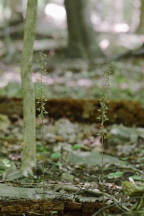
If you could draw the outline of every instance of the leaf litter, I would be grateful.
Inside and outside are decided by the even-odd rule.
[[[143,166],[144,156],[144,150],[143,145],[144,141],[143,132],[144,128],[132,128],[121,125],[113,125],[106,128],[107,134],[104,144],[104,150],[101,143],[101,139],[99,135],[99,126],[95,124],[87,124],[73,123],[66,119],[61,119],[57,121],[53,121],[52,119],[46,119],[42,127],[41,121],[37,120],[37,168],[35,177],[30,177],[27,179],[21,176],[18,170],[20,166],[21,158],[21,153],[23,145],[23,141],[22,136],[23,132],[21,119],[14,123],[8,122],[8,126],[0,130],[1,134],[0,138],[1,152],[1,159],[0,170],[1,182],[9,181],[12,184],[16,183],[21,186],[32,182],[36,184],[39,184],[44,181],[48,183],[57,181],[64,184],[69,182],[72,185],[83,185],[82,193],[78,199],[88,200],[95,199],[95,195],[89,190],[98,190],[110,195],[111,197],[106,198],[107,201],[117,204],[118,200],[123,200],[123,205],[129,208],[131,208],[134,198],[128,198],[133,200],[127,204],[127,196],[123,194],[122,183],[131,179],[133,180],[135,184],[142,184],[144,180]],[[44,130],[44,144],[40,143],[42,139],[41,134],[41,126]],[[102,198],[99,196],[96,198],[100,201]],[[7,119],[4,115],[2,119]],[[102,175],[102,168],[103,170],[103,178]],[[44,174],[44,180],[43,177],[43,172]]]

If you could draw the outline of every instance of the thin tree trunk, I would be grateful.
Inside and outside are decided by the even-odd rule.
[[[36,164],[36,137],[35,126],[35,103],[34,88],[32,82],[32,67],[33,47],[35,35],[35,29],[37,14],[37,0],[28,0],[27,7],[26,20],[24,32],[24,40],[22,56],[21,71],[22,86],[23,94],[23,105],[24,127],[24,146],[21,170],[24,175],[26,175],[33,172],[33,168],[35,168]]]

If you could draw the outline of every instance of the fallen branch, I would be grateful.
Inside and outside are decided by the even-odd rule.
[[[0,215],[39,215],[52,215],[51,212],[56,212],[56,214],[61,216],[65,215],[69,215],[73,216],[75,215],[82,216],[86,216],[91,215],[97,211],[101,208],[103,208],[108,205],[107,202],[107,197],[104,203],[102,198],[105,194],[99,191],[99,192],[92,193],[92,190],[88,190],[89,196],[87,195],[86,190],[81,188],[77,186],[61,184],[61,189],[63,190],[57,191],[56,188],[60,185],[55,184],[49,185],[44,188],[25,188],[9,186],[5,184],[0,184]],[[121,213],[122,211],[116,205],[109,207],[109,212]],[[65,190],[68,186],[69,190]],[[71,192],[70,187],[73,187]],[[111,200],[111,195],[110,198]]]

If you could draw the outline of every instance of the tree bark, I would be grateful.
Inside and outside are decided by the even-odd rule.
[[[37,0],[28,0],[27,8],[26,21],[24,32],[24,41],[22,54],[21,73],[22,84],[23,96],[23,105],[24,127],[24,146],[21,171],[25,176],[29,173],[33,174],[32,173],[34,166],[35,168],[36,162],[36,150],[35,119],[35,101],[34,88],[32,82],[32,67],[33,47],[35,35],[35,29],[37,14]]]
[[[144,33],[144,0],[139,1],[141,2],[140,11],[139,22],[136,32],[139,33]]]
[[[85,57],[89,59],[90,61],[92,60],[98,55],[102,54],[101,50],[99,48],[97,43],[96,42],[96,36],[94,31],[92,25],[90,17],[90,2],[86,0],[65,0],[65,6],[67,15],[68,35],[68,46],[69,54],[73,57]]]

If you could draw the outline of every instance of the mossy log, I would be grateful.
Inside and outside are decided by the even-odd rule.
[[[73,121],[88,123],[97,123],[99,122],[98,118],[101,114],[99,110],[101,109],[101,107],[99,99],[76,99],[66,98],[64,99],[50,99],[43,101],[42,101],[45,105],[45,111],[47,111],[47,114],[45,114],[45,117],[49,116],[48,117],[56,119],[63,118],[67,118]],[[128,101],[124,100],[116,101],[111,100],[104,102],[108,105],[108,110],[107,115],[109,120],[106,123],[107,125],[112,124],[123,124],[126,126],[135,126],[144,127],[144,107],[139,103],[135,101]],[[8,115],[8,116],[11,120],[15,120],[18,116],[22,117],[22,99],[18,98],[12,98],[0,97],[0,113],[3,114]],[[37,116],[39,113],[38,108],[40,107],[41,101],[37,99],[36,103],[37,111]]]
[[[76,192],[70,191],[56,192],[50,188],[54,187],[53,183],[50,187],[50,185],[43,190],[43,188],[29,188],[15,187],[4,184],[0,184],[0,216],[23,215],[40,215],[51,216],[49,215],[58,216],[89,216],[93,214],[106,205],[102,200],[102,193],[94,194],[87,196],[87,194],[77,194]],[[112,213],[120,213],[120,210],[115,206],[109,206],[108,211]],[[72,186],[76,190],[80,191],[80,187]]]

